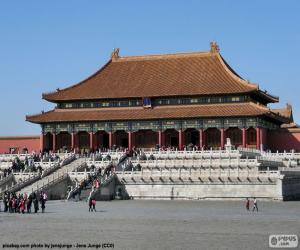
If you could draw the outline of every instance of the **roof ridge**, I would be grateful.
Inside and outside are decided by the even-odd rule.
[[[173,53],[157,54],[142,55],[132,56],[125,56],[114,58],[111,60],[114,62],[130,61],[147,60],[163,59],[174,58],[178,58],[194,56],[211,56],[215,54],[209,51],[195,51],[193,52],[177,52]]]

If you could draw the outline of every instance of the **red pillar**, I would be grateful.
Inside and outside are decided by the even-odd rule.
[[[73,131],[71,134],[71,150],[74,150],[75,146],[75,136]]]
[[[256,149],[259,150],[260,148],[261,141],[260,134],[260,130],[261,130],[258,126],[256,129]]]
[[[179,136],[178,134],[179,140],[179,150],[183,150],[183,142],[184,144],[183,139],[183,132],[181,128],[178,132]]]
[[[245,148],[246,146],[246,136],[247,138],[246,133],[246,128],[242,128],[242,147]]]
[[[162,146],[162,131],[159,130],[158,133],[158,144],[161,149]]]
[[[40,151],[43,152],[44,148],[44,136],[43,132],[40,136]]]
[[[56,134],[54,133],[52,134],[53,138],[53,140],[52,147],[53,145],[52,151],[55,152],[56,150]]]
[[[161,131],[161,141],[162,147],[165,147],[166,143],[166,139],[165,132],[163,131]]]
[[[264,149],[266,143],[265,140],[266,136],[265,138],[265,132],[266,132],[265,128],[260,128],[260,144],[262,145],[262,149]]]
[[[201,127],[199,130],[199,145],[200,149],[202,149],[204,145],[204,140],[202,139],[204,139],[203,135],[204,137],[203,130]]]
[[[133,145],[132,144],[132,133],[130,130],[128,133],[128,149],[131,150]]]
[[[91,132],[89,133],[90,139],[90,145],[89,146],[91,151],[93,151],[93,132]]]
[[[224,144],[225,146],[224,140],[225,142],[224,138],[225,140],[224,136],[225,138],[225,133],[224,128],[221,128],[220,132],[221,130],[221,149],[224,149]]]
[[[109,136],[109,147],[111,150],[113,143],[113,133],[112,132],[108,132]]]

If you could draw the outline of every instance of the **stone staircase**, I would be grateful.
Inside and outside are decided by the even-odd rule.
[[[93,189],[91,181],[86,188],[82,189],[80,195],[80,199],[78,195],[79,188],[78,186],[71,190],[68,195],[67,200],[72,201],[79,201],[77,200],[87,201],[90,199],[88,198],[94,197],[99,194],[101,195],[101,191],[102,189],[107,187],[115,178],[115,173],[112,173],[111,175],[106,178],[104,176],[100,177],[97,177],[101,184],[99,189]]]
[[[84,162],[85,164],[85,159],[83,158],[79,158],[66,165],[63,166],[52,173],[48,175],[43,177],[37,181],[23,188],[18,191],[20,193],[26,193],[28,194],[41,189],[50,183],[55,183],[56,180],[62,178],[63,176],[67,177],[66,173],[71,172],[83,167]]]

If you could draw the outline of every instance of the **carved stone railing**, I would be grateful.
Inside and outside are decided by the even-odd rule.
[[[4,190],[3,190],[2,194],[5,191],[12,192],[16,192],[22,189],[23,188],[28,186],[35,182],[41,178],[41,175],[38,173],[30,175],[28,175],[30,176],[26,179],[20,182],[19,182],[11,187]]]

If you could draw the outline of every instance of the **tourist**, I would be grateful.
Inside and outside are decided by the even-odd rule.
[[[6,191],[4,194],[3,204],[4,206],[4,212],[7,212],[8,210],[8,203],[9,197],[8,199],[8,194]]]
[[[40,194],[40,200],[42,211],[43,214],[45,210],[45,206],[46,200],[47,198],[46,193],[42,192]]]
[[[251,211],[255,211],[256,210],[258,212],[257,200],[254,196],[253,206],[253,210]]]
[[[20,211],[23,215],[25,211],[25,199],[23,198],[21,198],[20,204],[20,208],[19,213]]]
[[[92,212],[94,210],[96,213],[95,205],[96,207],[96,199],[94,198],[92,198],[92,207],[93,205]]]
[[[27,213],[31,213],[32,198],[32,194],[30,194],[27,201]]]
[[[98,179],[95,180],[95,185],[96,189],[99,189],[100,185],[100,183]]]
[[[250,201],[248,197],[246,199],[246,208],[248,212],[250,208]]]
[[[92,206],[92,198],[89,198],[89,212],[93,211]]]
[[[34,208],[34,212],[37,213],[39,209],[38,201],[36,193],[34,193],[33,196],[33,202]]]

